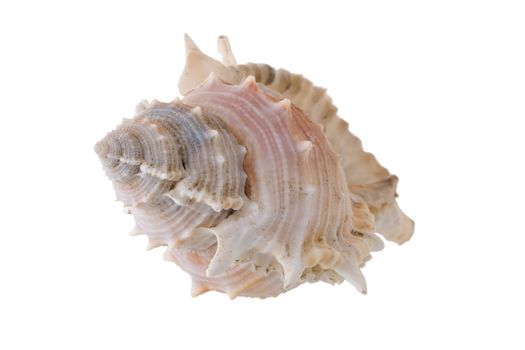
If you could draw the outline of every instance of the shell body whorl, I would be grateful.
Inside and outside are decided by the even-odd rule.
[[[382,249],[384,244],[375,233],[379,215],[387,215],[385,229],[402,241],[408,239],[410,229],[388,226],[402,218],[394,201],[383,195],[394,197],[397,178],[392,176],[368,153],[363,152],[358,139],[346,130],[347,124],[334,115],[324,119],[317,116],[326,112],[307,96],[322,97],[324,92],[307,84],[308,93],[290,90],[300,78],[277,72],[269,66],[236,66],[226,38],[221,37],[218,44],[227,66],[202,54],[187,37],[187,64],[179,85],[185,98],[168,103],[154,102],[139,104],[135,118],[125,121],[94,146],[107,174],[113,182],[118,200],[122,201],[137,222],[134,232],[148,235],[150,247],[167,246],[165,258],[176,263],[192,277],[192,294],[197,295],[210,290],[223,291],[231,297],[241,296],[262,297],[275,296],[306,282],[323,281],[329,283],[351,282],[360,292],[366,293],[366,284],[360,269],[370,258],[370,252]],[[331,140],[343,134],[342,142]]]

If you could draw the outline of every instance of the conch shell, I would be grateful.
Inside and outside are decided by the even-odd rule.
[[[218,37],[219,50],[223,57],[222,63],[202,53],[191,39],[186,35],[187,62],[179,83],[179,90],[184,97],[168,103],[155,101],[139,103],[135,117],[124,122],[95,145],[95,149],[107,175],[113,182],[117,197],[136,220],[135,234],[142,233],[148,235],[150,248],[167,245],[166,259],[174,262],[191,275],[193,296],[212,290],[226,292],[230,297],[245,296],[264,298],[285,292],[305,282],[322,281],[333,284],[346,280],[366,294],[366,283],[361,271],[371,252],[381,250],[384,242],[374,233],[401,244],[412,236],[414,224],[400,209],[395,201],[397,178],[380,165],[372,154],[364,152],[360,140],[348,131],[348,124],[337,116],[337,110],[324,89],[315,86],[302,76],[264,64],[237,65],[226,37]]]

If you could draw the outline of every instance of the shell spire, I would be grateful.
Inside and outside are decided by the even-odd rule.
[[[204,54],[186,33],[185,38],[186,64],[179,82],[179,89],[184,98],[167,103],[143,101],[137,105],[135,118],[127,119],[94,146],[108,177],[113,183],[118,200],[124,203],[126,211],[134,216],[136,225],[130,234],[145,234],[148,238],[148,249],[165,246],[164,258],[176,264],[190,275],[192,282],[191,295],[196,296],[211,290],[224,292],[231,298],[243,296],[264,298],[281,294],[306,282],[321,281],[332,284],[346,280],[362,293],[368,291],[361,269],[371,257],[371,252],[381,250],[384,244],[376,232],[391,240],[401,243],[409,239],[413,231],[413,223],[399,208],[395,200],[398,179],[379,164],[373,155],[363,151],[360,141],[347,130],[348,124],[336,115],[337,110],[323,88],[316,87],[304,77],[263,64],[237,65],[227,37],[219,36],[217,43],[222,63]]]

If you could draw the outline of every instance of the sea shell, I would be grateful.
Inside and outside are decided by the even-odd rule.
[[[262,64],[236,65],[227,37],[221,36],[218,41],[223,63],[203,54],[186,35],[187,62],[179,83],[179,89],[184,98],[165,103],[154,101],[139,104],[135,118],[125,121],[95,145],[95,149],[108,176],[113,182],[117,197],[136,221],[134,232],[148,235],[150,248],[167,245],[165,257],[179,266],[192,277],[192,296],[211,290],[225,292],[232,298],[240,295],[261,298],[278,295],[306,282],[322,281],[334,284],[346,280],[366,294],[366,283],[361,271],[371,252],[383,249],[383,243],[375,232],[398,243],[406,242],[412,235],[414,224],[399,208],[395,200],[397,179],[378,163],[372,154],[364,152],[360,140],[348,131],[348,124],[337,116],[337,110],[324,89],[315,86],[304,77]]]

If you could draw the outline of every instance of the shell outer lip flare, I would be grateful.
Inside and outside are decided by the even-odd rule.
[[[222,63],[202,53],[189,36],[185,35],[186,63],[178,84],[182,98],[168,103],[143,101],[137,107],[135,117],[124,121],[94,146],[105,172],[113,183],[117,198],[134,218],[137,225],[130,234],[147,234],[150,248],[166,246],[165,258],[175,263],[191,276],[193,297],[211,290],[224,292],[231,298],[242,296],[262,298],[279,295],[304,283],[321,281],[333,284],[348,281],[360,292],[366,293],[367,287],[361,269],[371,257],[370,252],[383,249],[383,242],[378,235],[400,244],[410,240],[414,230],[414,222],[404,214],[396,203],[398,178],[381,165],[372,154],[364,151],[360,140],[348,130],[348,124],[337,116],[337,109],[324,89],[316,86],[303,76],[262,64],[236,64],[227,36],[218,37],[218,49],[222,57]]]

